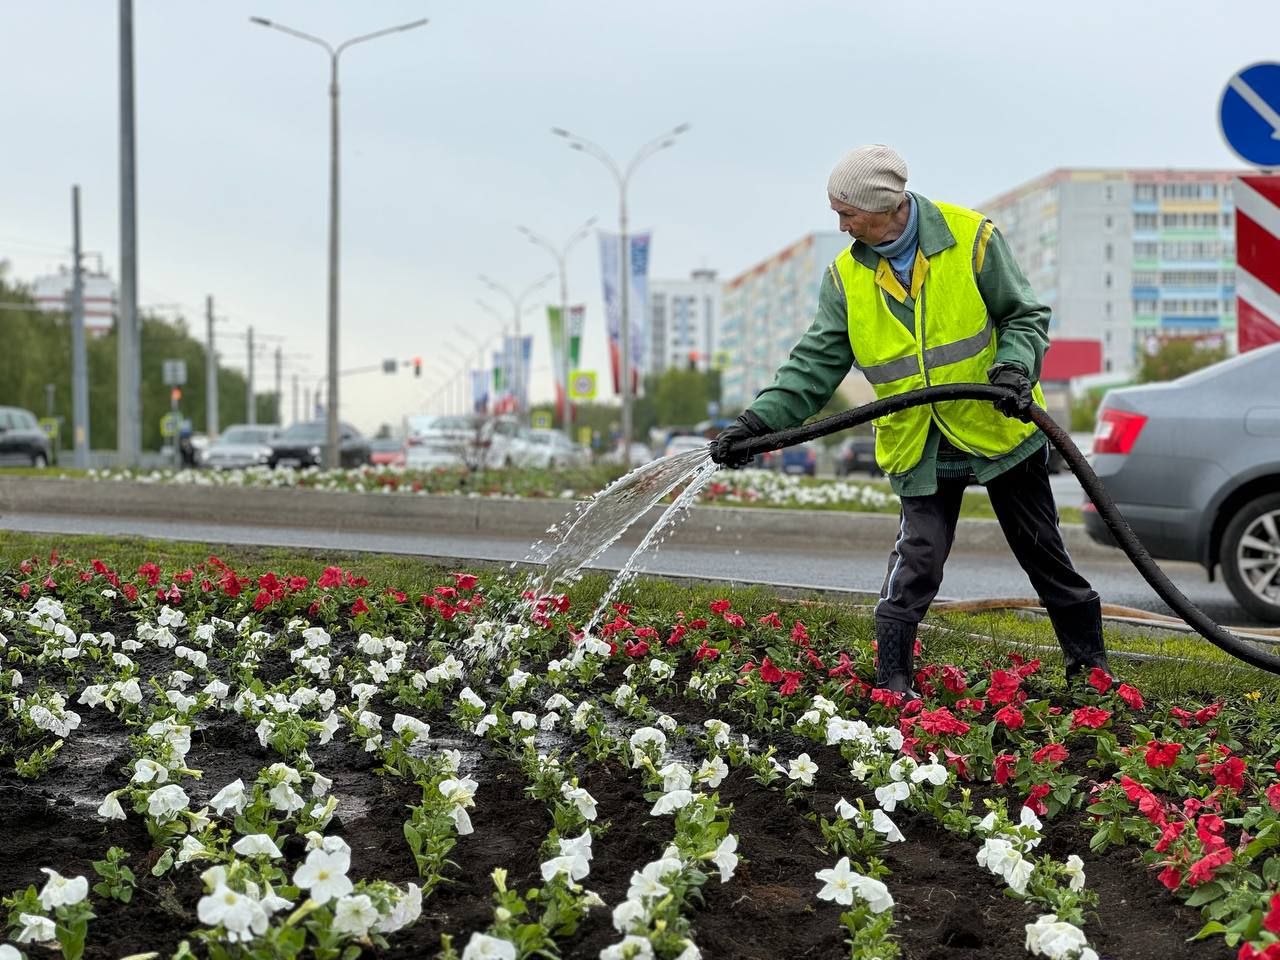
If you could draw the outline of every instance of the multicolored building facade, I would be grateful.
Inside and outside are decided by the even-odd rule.
[[[1130,169],[1058,169],[976,207],[995,221],[1040,298],[1053,307],[1052,335],[1101,341],[1104,371],[1124,374],[1134,369],[1142,352],[1171,337],[1195,337],[1236,347],[1236,261],[1233,182],[1241,171]]]

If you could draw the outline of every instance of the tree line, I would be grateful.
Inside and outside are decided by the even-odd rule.
[[[37,308],[28,290],[0,275],[0,301],[9,306],[0,311],[0,324],[6,349],[0,351],[0,405],[23,407],[41,418],[51,415],[61,420],[62,447],[72,444],[71,365],[71,327],[68,314],[46,312]],[[184,319],[168,320],[146,313],[140,316],[141,364],[142,450],[158,450],[162,447],[161,418],[171,411],[170,387],[163,383],[163,361],[179,358],[187,363],[187,382],[183,387],[179,410],[197,432],[207,432],[205,344],[192,337]],[[86,336],[90,448],[115,449],[117,436],[117,340],[114,326],[108,333]],[[240,372],[219,367],[217,376],[219,426],[246,422],[246,378]],[[258,422],[275,422],[275,395],[259,393],[255,399]],[[48,409],[48,384],[53,385],[52,410]]]

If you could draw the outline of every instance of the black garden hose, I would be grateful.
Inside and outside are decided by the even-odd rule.
[[[1086,459],[1068,435],[1042,408],[1032,405],[1029,418],[1059,451],[1093,503],[1118,545],[1163,601],[1180,617],[1206,639],[1231,656],[1273,674],[1280,674],[1280,657],[1263,651],[1217,624],[1185,596],[1159,567],[1123,517]],[[953,400],[985,400],[993,402],[1013,393],[1010,388],[974,383],[932,386],[880,400],[801,426],[760,436],[735,444],[732,449],[736,457],[749,457],[831,434],[915,406]]]

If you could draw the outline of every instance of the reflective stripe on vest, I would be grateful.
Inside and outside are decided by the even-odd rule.
[[[889,309],[885,297],[904,293],[883,271],[868,269],[853,258],[850,249],[843,250],[832,266],[845,292],[850,340],[856,362],[880,399],[931,385],[954,383],[987,383],[986,371],[996,360],[996,334],[976,281],[985,218],[981,214],[948,204],[936,204],[957,242],[927,259],[918,254],[916,271],[924,273],[914,304],[914,330],[909,330]],[[932,421],[956,448],[994,460],[1011,451],[1035,432],[1035,426],[1002,416],[987,401],[948,401],[901,411],[876,421],[876,452],[878,464],[889,474],[904,474],[919,463]],[[1037,384],[1032,397],[1043,407],[1043,396]]]

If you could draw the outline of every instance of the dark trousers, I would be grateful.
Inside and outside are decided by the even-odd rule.
[[[1029,578],[1044,608],[1057,610],[1098,597],[1086,579],[1076,571],[1062,539],[1047,468],[1048,446],[986,484],[993,509],[1014,555]],[[903,497],[898,540],[889,558],[888,571],[875,611],[876,618],[914,625],[922,620],[937,593],[954,539],[963,495],[968,482],[962,479],[939,478],[939,491],[929,496]]]

